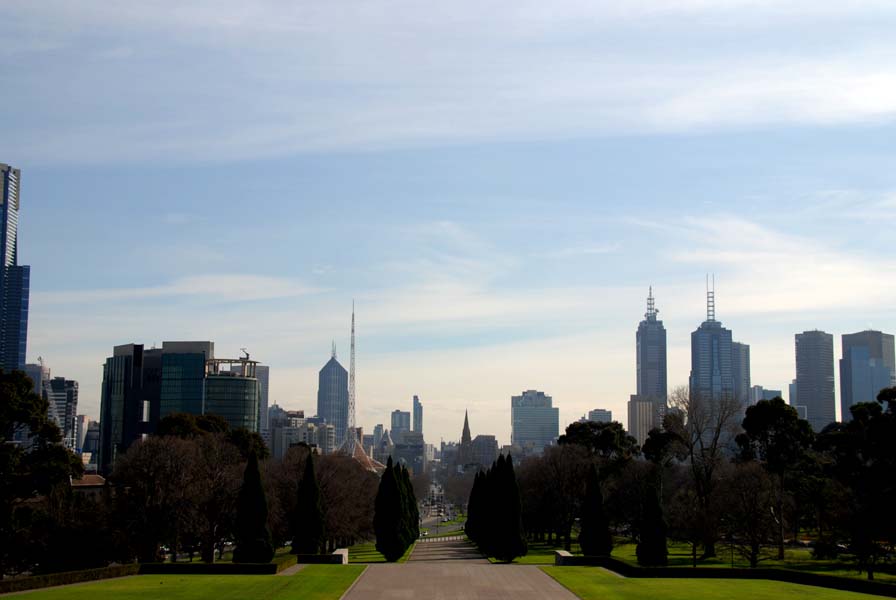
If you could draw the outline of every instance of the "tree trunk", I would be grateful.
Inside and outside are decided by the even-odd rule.
[[[697,568],[697,553],[698,543],[694,540],[691,545],[692,545],[692,558],[693,568]]]
[[[703,559],[716,557],[715,540],[713,539],[706,539],[703,544],[704,550],[702,556]]]

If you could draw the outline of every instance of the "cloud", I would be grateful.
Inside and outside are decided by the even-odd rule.
[[[68,304],[76,303],[91,304],[115,303],[125,301],[156,301],[163,298],[174,297],[200,298],[208,302],[217,303],[279,299],[303,296],[320,292],[321,289],[306,285],[298,281],[286,278],[255,275],[238,275],[232,274],[210,275],[184,277],[167,284],[147,287],[39,292],[32,294],[33,301],[41,305]]]
[[[825,125],[889,121],[896,115],[896,51],[887,18],[895,15],[892,2],[772,2],[768,1],[592,2],[489,4],[452,5],[439,8],[401,1],[376,6],[363,3],[197,2],[187,7],[162,1],[111,6],[104,2],[8,2],[0,12],[0,59],[9,93],[0,154],[20,156],[22,162],[217,161],[318,152],[600,136],[746,129],[776,125]]]

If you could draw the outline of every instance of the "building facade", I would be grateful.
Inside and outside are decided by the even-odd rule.
[[[750,349],[749,345],[738,342],[732,342],[731,346],[732,350],[732,376],[734,387],[734,396],[744,412],[750,403],[751,385],[750,362]]]
[[[174,341],[172,342],[163,342],[162,353],[162,381],[159,419],[174,413],[186,413],[196,415],[204,414],[205,383],[206,375],[206,361],[214,359],[214,343],[209,341]]]
[[[662,321],[657,319],[658,310],[656,308],[651,286],[649,293],[645,318],[639,324],[636,334],[636,341],[637,395],[646,398],[654,398],[658,401],[665,402],[667,397],[667,354],[666,331]]]
[[[259,382],[256,376],[257,362],[246,359],[213,359],[206,361],[203,406],[203,414],[214,414],[223,418],[233,430],[243,428],[249,431],[258,431],[259,417]]]
[[[419,433],[423,434],[423,407],[417,395],[413,395],[413,431]]]
[[[407,411],[395,410],[391,414],[391,427],[390,431],[393,441],[397,443],[404,433],[411,431],[411,413]]]
[[[613,421],[612,415],[612,411],[605,409],[598,408],[593,410],[589,411],[588,416],[588,421],[599,422],[608,422],[608,423]]]
[[[42,390],[42,398],[48,402],[50,417],[58,426],[62,435],[62,440],[65,447],[72,450],[78,447],[76,441],[76,421],[78,401],[78,381],[68,380],[63,377],[55,377],[44,382]]]
[[[21,170],[0,162],[0,367],[7,371],[24,369],[26,361],[27,335],[30,289],[30,266],[18,265],[17,240],[20,206]]]
[[[850,407],[856,403],[874,402],[880,390],[892,386],[896,367],[894,363],[894,336],[874,330],[868,330],[842,336],[842,357],[840,361],[841,395],[841,421],[851,421]],[[801,394],[798,383],[798,396]]]
[[[807,418],[814,431],[819,432],[826,426],[836,420],[835,382],[834,367],[833,335],[817,330],[795,334],[796,380],[795,393],[791,400],[791,405],[805,407]]]
[[[552,398],[543,392],[532,390],[526,390],[520,396],[511,396],[511,444],[520,447],[527,454],[541,454],[545,446],[553,445],[559,435],[559,409],[552,406]]]
[[[319,372],[319,380],[317,406],[317,416],[326,422],[333,425],[335,429],[336,445],[340,444],[344,441],[348,426],[349,406],[348,371],[338,362],[334,349],[331,358]]]

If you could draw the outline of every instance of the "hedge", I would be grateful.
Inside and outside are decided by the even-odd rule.
[[[76,571],[55,573],[4,580],[0,581],[0,594],[22,591],[46,587],[64,585],[139,574],[140,565],[134,564],[123,565]]]
[[[576,556],[564,551],[555,551],[555,566],[599,566],[629,578],[710,578],[733,579],[760,579],[778,581],[891,597],[896,598],[896,585],[887,583],[779,568],[731,568],[725,567],[703,568],[681,567],[645,567],[635,566],[623,561],[609,557],[587,556]]]

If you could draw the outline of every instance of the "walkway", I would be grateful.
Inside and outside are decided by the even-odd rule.
[[[371,564],[342,599],[345,600],[389,600],[423,598],[438,600],[492,599],[499,600],[541,600],[546,598],[560,600],[578,600],[575,596],[535,566],[491,564],[465,539],[445,541],[434,539],[417,545],[406,564]]]

